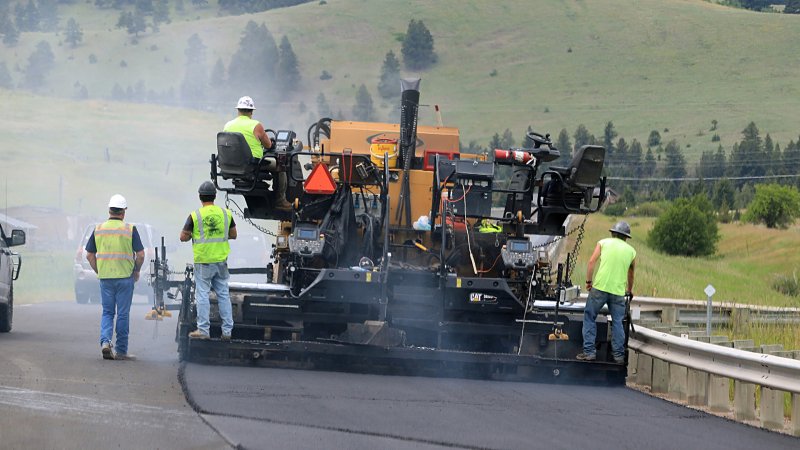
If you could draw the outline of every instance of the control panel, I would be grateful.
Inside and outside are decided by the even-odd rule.
[[[293,232],[289,236],[289,250],[293,253],[305,257],[310,257],[318,255],[322,253],[324,246],[324,235],[321,234],[318,226],[313,223],[297,223],[294,228]]]
[[[538,260],[532,248],[531,242],[527,239],[512,238],[508,240],[501,250],[502,259],[506,267],[518,269],[532,269]]]
[[[279,130],[276,132],[275,143],[275,151],[282,152],[293,150],[293,143],[296,136],[295,132],[290,130]]]

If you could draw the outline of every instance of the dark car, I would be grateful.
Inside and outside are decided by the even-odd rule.
[[[74,262],[74,288],[76,303],[101,303],[99,283],[96,273],[92,269],[86,257],[85,247],[96,225],[88,225],[85,230],[77,250]],[[143,266],[141,270],[139,279],[134,286],[134,294],[144,295],[148,296],[148,301],[152,301],[154,294],[152,288],[149,284],[151,265],[150,261],[154,258],[154,251],[156,239],[156,231],[149,224],[133,223],[139,234],[145,250],[145,257]]]
[[[21,264],[21,257],[16,253],[12,252],[9,248],[13,246],[23,245],[25,242],[25,233],[21,230],[13,230],[10,237],[7,237],[1,225],[0,226],[0,332],[8,332],[12,329],[13,313],[13,282],[19,275]]]

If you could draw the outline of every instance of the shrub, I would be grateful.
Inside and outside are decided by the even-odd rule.
[[[607,205],[603,210],[603,214],[614,217],[622,217],[625,213],[627,206],[624,202],[618,202],[616,203]]]
[[[719,142],[721,139],[719,135],[715,133],[712,137],[711,140],[713,142]]]
[[[793,223],[797,217],[800,217],[800,192],[795,188],[791,186],[784,186],[776,184],[768,184],[755,186],[755,195],[752,201],[748,206],[747,211],[743,218],[744,221],[755,223],[763,223],[769,228],[786,228]]]
[[[778,292],[787,295],[795,297],[800,296],[800,285],[798,282],[796,271],[790,275],[780,274],[776,276],[772,283],[772,288]]]
[[[664,211],[657,219],[647,238],[648,244],[656,250],[672,255],[689,256],[705,256],[712,255],[716,250],[716,245],[720,237],[716,220],[711,204],[705,197],[696,196],[689,200],[682,198],[677,200]]]
[[[319,78],[321,80],[327,80],[332,78],[332,76],[327,70],[323,70]]]
[[[645,202],[633,208],[629,213],[630,216],[645,217],[656,217],[660,216],[669,205],[669,202]]]

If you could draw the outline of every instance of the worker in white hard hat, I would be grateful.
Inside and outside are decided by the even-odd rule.
[[[102,313],[100,338],[101,354],[104,359],[119,360],[134,359],[128,352],[129,316],[132,300],[134,284],[139,278],[140,270],[144,261],[144,248],[136,227],[124,222],[127,205],[126,199],[122,195],[114,194],[108,203],[109,217],[107,221],[96,226],[85,247],[87,260],[99,278],[102,303]],[[116,343],[111,342],[116,330]]]
[[[239,133],[243,135],[250,148],[253,157],[260,160],[264,155],[264,149],[272,149],[274,143],[267,134],[262,124],[258,121],[252,118],[253,112],[256,109],[252,98],[248,96],[243,96],[238,100],[237,105],[238,116],[225,124],[223,131],[228,132]],[[276,193],[275,208],[283,210],[287,210],[291,209],[291,205],[286,199],[285,194],[288,180],[285,171],[282,171],[277,174],[277,186],[273,189]]]

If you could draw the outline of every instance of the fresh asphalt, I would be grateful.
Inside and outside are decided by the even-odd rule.
[[[143,320],[147,305],[134,305],[130,351],[140,358],[136,361],[102,361],[97,342],[100,307],[65,302],[17,306],[13,332],[0,335],[0,448],[85,449],[125,448],[214,449],[235,446],[250,449],[425,449],[429,448],[566,449],[578,448],[681,449],[798,449],[800,439],[745,426],[653,398],[622,387],[616,388],[410,377],[188,364],[181,370],[176,358],[174,338],[175,318],[158,323]],[[189,397],[183,395],[179,372]]]

